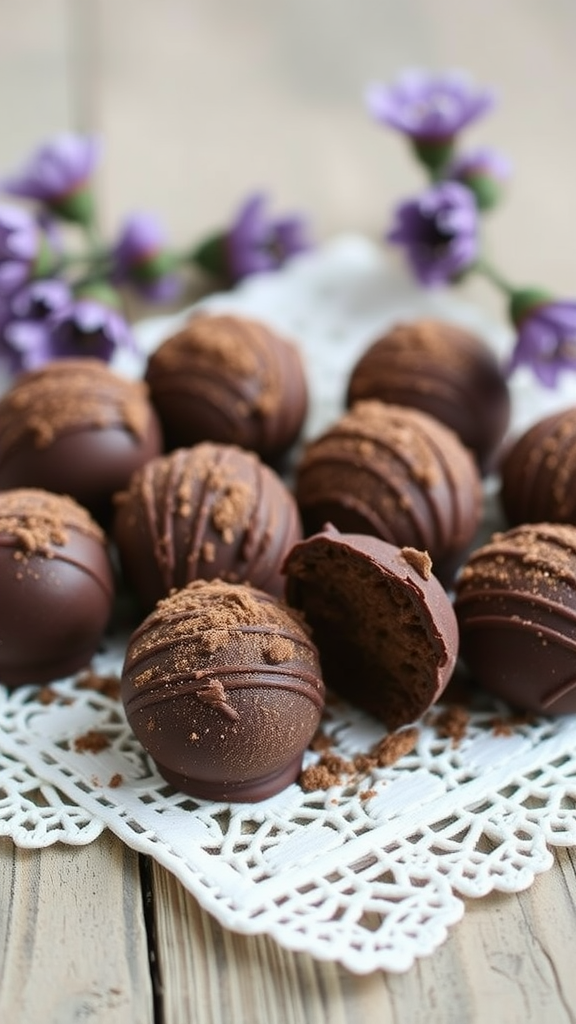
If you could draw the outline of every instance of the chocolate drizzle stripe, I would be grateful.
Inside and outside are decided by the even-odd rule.
[[[390,464],[374,464],[374,460],[363,458],[361,452],[353,451],[356,460],[355,469],[360,469],[376,480],[379,488],[385,487],[400,503],[400,499],[406,496],[406,481],[390,475]],[[371,435],[359,437],[357,432],[339,432],[330,441],[343,437],[357,441],[369,441],[382,452],[388,453],[394,461],[404,469],[409,482],[420,493],[421,487],[412,465],[397,448]],[[324,451],[321,438],[318,443],[318,451],[307,451],[301,470],[301,478],[319,462],[324,466],[331,464],[349,466],[352,449],[328,452]],[[410,502],[409,506],[401,505],[402,511],[412,524],[415,534],[421,538],[421,546],[426,547],[430,546],[430,539],[423,523],[417,516],[414,503]],[[363,514],[372,521],[376,521],[374,516],[367,513],[376,511],[359,501],[356,507],[366,509]],[[339,500],[350,497],[341,487],[336,487],[335,492]],[[385,524],[378,515],[378,528],[384,538],[387,532]]]
[[[174,648],[175,640],[173,635],[162,638],[157,636],[153,637],[153,645],[146,644],[142,651],[137,646],[137,637],[134,633],[131,642],[131,648],[127,655],[126,665],[132,671],[157,654]],[[302,635],[297,635],[291,632],[274,627],[274,636],[289,640],[297,648],[307,649],[315,653],[316,649],[313,643]],[[262,626],[231,626],[221,627],[223,632],[240,634],[251,633],[270,634],[270,628],[267,624]],[[178,646],[191,644],[190,658],[194,657],[194,645],[200,641],[202,634],[195,632],[191,634],[181,635],[177,637]],[[213,627],[217,630],[220,627]]]
[[[456,606],[468,605],[475,602],[488,603],[492,606],[492,601],[502,599],[508,608],[511,602],[515,605],[525,605],[529,607],[542,609],[546,612],[551,612],[568,622],[576,625],[576,609],[547,597],[527,591],[521,592],[504,589],[492,588],[488,591],[474,590],[457,595]],[[510,613],[507,609],[502,615],[510,617]],[[468,622],[468,612],[465,620]]]
[[[569,694],[576,686],[576,676],[570,680],[564,682],[545,693],[541,700],[541,704],[544,709],[548,709],[562,698]]]
[[[143,688],[136,690],[125,699],[126,708],[132,713],[148,709],[174,699],[182,700],[195,696],[197,690],[202,689],[206,684],[206,677],[227,677],[225,691],[248,689],[280,689],[298,694],[308,700],[320,711],[324,704],[322,696],[318,689],[318,679],[314,674],[297,668],[277,667],[266,665],[256,665],[250,668],[235,666],[214,666],[213,670],[185,675],[178,674],[174,677],[164,675],[160,681],[154,680],[148,689]]]
[[[576,652],[576,639],[568,636],[552,628],[520,617],[491,615],[491,614],[482,615],[467,616],[466,623],[466,630],[487,626],[499,628],[503,630],[520,629],[530,631],[537,639],[542,638],[568,650]]]

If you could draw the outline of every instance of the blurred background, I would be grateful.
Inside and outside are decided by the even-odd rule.
[[[573,183],[576,158],[576,4],[570,0],[349,0],[15,0],[0,0],[0,173],[16,170],[38,143],[65,129],[98,134],[105,145],[96,185],[104,232],[113,233],[127,212],[151,209],[163,220],[175,245],[188,244],[226,223],[246,193],[259,186],[268,189],[276,211],[306,211],[318,240],[353,229],[379,238],[389,219],[392,204],[418,190],[424,180],[398,136],[371,121],[362,98],[369,81],[389,81],[407,66],[440,71],[455,67],[468,70],[479,84],[496,88],[500,105],[468,133],[467,142],[497,146],[510,156],[514,171],[505,203],[488,218],[486,242],[497,264],[518,285],[537,284],[565,296],[576,296],[576,194]],[[485,285],[474,296],[494,302]]]

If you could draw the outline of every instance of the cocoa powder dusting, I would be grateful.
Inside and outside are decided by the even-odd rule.
[[[124,428],[139,438],[144,437],[150,414],[146,385],[141,381],[131,381],[120,376],[98,359],[59,360],[39,370],[23,374],[0,404],[0,449],[5,453],[9,452],[27,436],[31,435],[35,446],[40,448],[49,446],[59,436],[69,431],[91,427],[102,429],[114,426]]]
[[[55,548],[64,547],[68,542],[70,529],[104,543],[104,534],[86,510],[71,498],[32,488],[21,488],[0,493],[0,534],[9,538],[16,546],[15,557],[27,556],[39,554],[45,557],[53,557]]]

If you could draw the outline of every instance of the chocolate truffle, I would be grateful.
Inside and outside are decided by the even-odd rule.
[[[483,687],[521,709],[549,713],[576,713],[576,526],[541,523],[523,525],[493,536],[492,540],[472,554],[457,583],[455,608],[460,627],[462,656],[472,675]]]
[[[431,572],[430,560],[426,553],[410,548],[401,549],[376,538],[339,532],[328,526],[323,532],[296,545],[286,558],[287,598],[290,604],[303,612],[319,650],[324,679],[327,686],[382,720],[389,729],[395,729],[419,718],[444,690],[455,666],[458,644],[457,624],[448,595]]]
[[[482,339],[457,325],[431,320],[422,320],[411,323],[400,323],[375,341],[360,358],[352,372],[348,389],[348,405],[362,399],[377,398],[386,402],[418,408],[437,418],[456,432],[464,445],[472,450],[483,472],[491,468],[510,419],[510,397],[505,377],[493,352]]]
[[[520,436],[510,448],[502,462],[501,471],[502,484],[501,497],[503,508],[509,524],[516,525],[527,522],[540,522],[544,521],[570,523],[576,526],[576,408],[570,408],[550,415],[536,423]]]
[[[100,360],[86,358],[58,360],[20,376],[0,402],[0,490],[21,487],[35,487],[70,495],[87,508],[101,524],[106,525],[110,516],[112,494],[126,486],[133,471],[162,450],[161,432],[157,416],[148,400],[144,384],[121,377]]]
[[[306,533],[317,532],[327,521],[343,531],[371,534],[393,544],[427,550],[433,562],[435,574],[447,583],[475,534],[481,516],[481,481],[474,459],[451,430],[432,417],[418,410],[389,405],[374,400],[358,403],[322,436],[308,445],[296,472],[296,495]]]
[[[307,389],[301,357],[296,347],[262,323],[232,315],[204,315],[196,315],[181,331],[164,341],[149,359],[146,376],[152,398],[163,425],[167,448],[188,447],[205,440],[235,444],[255,451],[268,462],[275,462],[289,449],[300,432],[307,409]]]
[[[0,681],[9,687],[46,682],[69,675],[87,664],[97,648],[109,618],[113,596],[113,577],[102,531],[85,510],[70,498],[35,489],[17,489],[0,493]]]
[[[296,502],[279,476],[253,453],[234,446],[206,442],[189,449],[180,449],[152,460],[133,475],[128,490],[117,496],[118,509],[113,530],[126,580],[147,611],[162,597],[196,579],[222,578],[230,582],[247,582],[278,597],[283,594],[284,580],[280,570],[284,557],[291,546],[303,536]]]
[[[262,591],[243,585],[216,581],[196,581],[162,601],[129,639],[120,690],[130,725],[166,780],[179,790],[201,798],[252,802],[270,797],[294,781],[300,772],[303,753],[318,725],[324,701],[324,689],[316,650],[296,613]]]

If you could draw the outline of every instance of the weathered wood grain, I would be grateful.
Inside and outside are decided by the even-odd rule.
[[[17,850],[8,839],[0,839],[0,1021],[12,1024],[70,1024],[90,1019],[108,1024],[151,1024],[153,1018],[148,953],[137,856],[107,832],[87,847],[56,845],[41,851]]]

